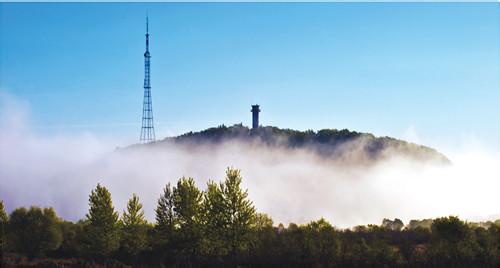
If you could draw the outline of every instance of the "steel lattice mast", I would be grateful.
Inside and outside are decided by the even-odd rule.
[[[146,19],[146,50],[144,54],[145,66],[144,91],[143,107],[142,122],[142,126],[141,130],[140,141],[145,143],[155,141],[155,135],[153,121],[152,99],[151,95],[150,72],[150,58],[151,58],[149,50],[149,29],[148,16]]]

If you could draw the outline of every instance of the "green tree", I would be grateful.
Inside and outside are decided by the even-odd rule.
[[[488,229],[489,239],[489,246],[488,250],[491,257],[491,258],[490,262],[492,267],[500,267],[500,223],[498,220]]]
[[[6,236],[5,230],[7,226],[8,222],[8,216],[5,210],[4,204],[2,200],[0,200],[0,261],[3,260],[3,252],[5,251],[6,247],[6,240],[5,236]]]
[[[223,261],[223,257],[228,255],[228,246],[226,234],[226,228],[229,221],[228,218],[226,204],[220,185],[210,180],[207,184],[207,188],[203,196],[203,202],[202,206],[204,231],[203,248],[204,253],[211,258],[214,265]]]
[[[68,221],[63,221],[58,224],[61,230],[63,238],[62,244],[59,248],[57,253],[62,256],[77,256],[82,253],[83,253],[84,249],[83,248],[85,244],[85,236],[84,229],[85,223],[81,220],[75,223]]]
[[[174,203],[173,190],[170,184],[168,182],[158,200],[157,207],[155,211],[156,217],[156,226],[160,229],[164,231],[169,230],[173,230],[175,226],[175,218]]]
[[[307,255],[311,258],[311,262],[318,266],[322,266],[333,265],[337,260],[337,259],[340,254],[340,240],[337,239],[335,230],[331,224],[322,218],[320,220],[311,222],[302,228],[304,230],[305,236],[304,246],[305,246]]]
[[[263,263],[267,263],[270,265],[271,260],[279,255],[279,247],[276,245],[278,232],[273,226],[273,221],[267,214],[261,213],[256,213],[254,221],[252,227],[253,232],[253,236],[255,240],[251,247],[251,251],[253,256],[252,259],[256,264]]]
[[[392,221],[389,219],[384,218],[382,223],[381,227],[391,230],[396,231],[400,231],[403,229],[404,225],[404,224],[400,219],[396,218]]]
[[[242,178],[239,169],[228,168],[226,171],[226,176],[224,182],[220,185],[224,201],[227,221],[226,232],[228,237],[230,254],[234,257],[237,254],[248,250],[252,240],[252,233],[251,227],[255,220],[256,211],[252,203],[248,198],[248,190],[242,190],[241,186]]]
[[[301,229],[296,223],[290,223],[287,228],[281,228],[281,225],[278,226],[279,230],[278,233],[279,243],[278,248],[281,249],[281,254],[279,254],[279,262],[284,264],[283,266],[291,267],[295,267],[308,266],[304,263],[305,259],[304,256],[306,255],[305,248],[305,234],[302,227]]]
[[[173,189],[170,183],[167,183],[157,203],[157,206],[155,210],[156,218],[156,224],[153,232],[154,234],[151,242],[155,256],[154,259],[162,264],[165,263],[172,263],[174,259],[175,236],[176,220],[174,208],[174,200]]]
[[[459,219],[458,217],[451,216],[435,219],[431,225],[432,239],[429,249],[429,255],[434,265],[439,266],[469,267],[474,265],[475,256],[478,246],[472,235],[472,231],[467,224]]]
[[[132,226],[143,225],[147,223],[144,216],[143,206],[139,201],[139,197],[135,194],[133,194],[132,198],[130,198],[127,204],[127,210],[123,212],[122,219],[124,226]]]
[[[184,266],[190,266],[197,261],[200,255],[202,232],[202,193],[196,186],[193,178],[188,178],[182,177],[177,183],[177,187],[173,188],[174,217],[178,233],[176,240],[179,256]]]
[[[28,210],[25,208],[20,208],[16,209],[11,213],[8,225],[8,239],[9,245],[13,251],[26,254],[31,258],[45,255],[47,252],[55,250],[59,247],[62,241],[62,236],[61,231],[58,225],[59,220],[53,208],[46,208],[42,209],[38,207],[32,207]]]
[[[123,212],[122,217],[122,224],[121,245],[123,250],[127,255],[132,257],[136,263],[137,260],[137,255],[143,250],[147,247],[147,221],[145,220],[143,208],[142,204],[139,201],[139,199],[136,194],[133,194],[132,198],[129,199],[127,206],[127,210]]]
[[[241,189],[242,178],[239,170],[228,167],[224,181],[218,184],[210,180],[207,185],[207,189],[204,193],[203,204],[203,222],[205,229],[205,237],[204,250],[211,256],[221,261],[223,257],[230,255],[232,261],[235,261],[236,256],[249,250],[254,236],[252,229],[256,217],[256,213],[251,201],[248,198],[248,192]]]
[[[257,230],[272,229],[273,227],[273,222],[272,218],[268,215],[264,213],[256,213],[254,219],[252,227],[253,229]]]
[[[471,234],[468,225],[462,221],[458,217],[453,216],[440,218],[434,220],[431,226],[431,230],[434,238],[440,241],[445,241],[450,243],[455,244],[468,238],[468,236]]]
[[[94,255],[100,257],[108,256],[119,247],[118,213],[115,210],[112,203],[111,193],[103,186],[97,184],[96,188],[91,193],[89,197],[89,211],[87,215],[88,224],[86,230],[88,240],[89,252]]]

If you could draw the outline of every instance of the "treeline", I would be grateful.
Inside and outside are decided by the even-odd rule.
[[[449,164],[450,160],[445,156],[432,148],[407,142],[389,137],[377,137],[372,134],[353,131],[346,129],[339,130],[335,129],[324,129],[316,131],[310,130],[302,131],[290,129],[283,129],[272,126],[262,126],[255,129],[251,129],[241,124],[236,124],[232,126],[221,125],[197,132],[189,132],[179,136],[167,138],[161,142],[174,142],[182,144],[189,144],[220,143],[235,140],[252,143],[257,142],[271,147],[288,148],[301,148],[311,150],[324,158],[339,159],[346,155],[351,155],[352,151],[345,151],[345,145],[349,144],[352,148],[353,145],[359,146],[359,156],[373,161],[384,159],[386,150],[408,157],[415,160],[427,162],[428,161],[443,164]],[[156,143],[145,145],[153,147]],[[359,162],[361,158],[355,158]]]
[[[483,225],[468,224],[453,216],[431,220],[411,221],[406,227],[401,220],[384,219],[381,225],[358,226],[351,229],[339,230],[323,219],[300,225],[291,223],[287,226],[273,224],[272,219],[265,214],[257,213],[245,190],[241,186],[242,179],[239,170],[228,169],[224,180],[219,183],[209,181],[204,191],[199,189],[192,178],[180,178],[175,185],[167,184],[158,200],[154,224],[147,222],[139,198],[134,194],[128,202],[126,210],[120,215],[113,207],[111,194],[105,187],[98,184],[91,192],[89,198],[89,209],[85,219],[74,223],[60,219],[52,208],[17,208],[8,215],[0,201],[0,240],[2,267],[30,266],[45,267],[120,267],[124,266],[143,267],[467,267],[500,267],[500,221]]]

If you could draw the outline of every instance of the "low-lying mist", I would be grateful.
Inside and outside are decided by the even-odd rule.
[[[91,134],[43,136],[30,129],[27,109],[9,96],[1,96],[0,116],[0,195],[9,210],[21,206],[53,206],[61,217],[71,220],[83,219],[88,208],[88,195],[97,183],[104,184],[111,191],[115,207],[122,212],[133,192],[140,196],[149,220],[154,220],[154,210],[157,199],[167,182],[175,183],[182,176],[194,177],[200,189],[204,189],[208,179],[221,180],[228,166],[242,169],[243,183],[258,211],[269,214],[276,223],[303,223],[323,217],[339,227],[348,227],[361,224],[380,223],[383,218],[400,218],[406,223],[411,219],[433,218],[438,216],[457,215],[468,220],[484,220],[488,218],[500,218],[500,194],[500,157],[477,150],[468,150],[448,156],[453,165],[436,165],[393,157],[372,165],[344,165],[322,158],[308,150],[271,148],[232,141],[215,146],[203,145],[195,147],[169,143],[152,148],[147,146],[116,150],[116,142],[100,139]]]

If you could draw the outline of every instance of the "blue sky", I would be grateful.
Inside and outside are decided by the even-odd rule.
[[[152,69],[152,92],[157,138],[224,124],[229,125],[236,123],[251,124],[250,104],[261,104],[261,124],[298,129],[342,128],[404,138],[408,136],[408,130],[416,130],[421,142],[435,146],[442,143],[452,147],[471,137],[500,150],[500,5],[494,3],[207,3],[0,3],[0,90],[28,101],[31,107],[33,128],[47,134],[66,132],[90,131],[98,134],[138,139],[141,124],[145,16],[148,11],[150,18]]]

